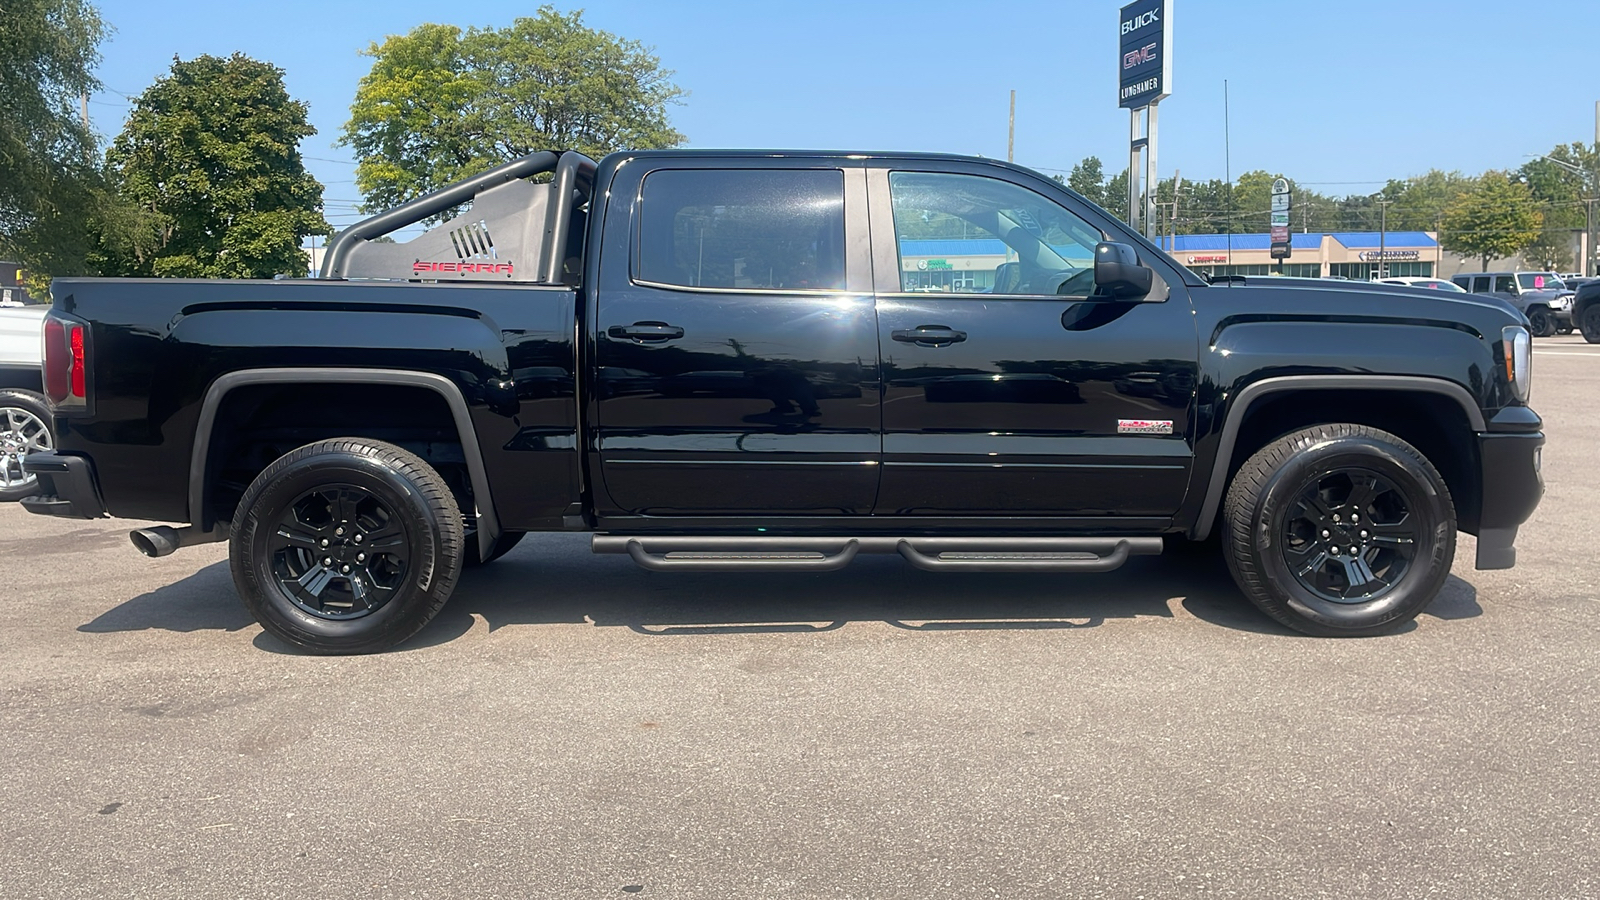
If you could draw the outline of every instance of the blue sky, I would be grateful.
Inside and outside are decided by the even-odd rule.
[[[1328,194],[1372,193],[1386,180],[1438,168],[1468,171],[1513,167],[1561,142],[1594,140],[1600,71],[1594,64],[1600,9],[1597,0],[1320,2],[1174,0],[1174,91],[1162,105],[1160,169],[1202,179],[1224,175],[1223,80],[1230,82],[1233,174],[1257,168],[1281,171]],[[1115,107],[1118,0],[974,2],[761,2],[596,0],[583,6],[587,24],[651,45],[690,95],[672,118],[691,146],[922,150],[1006,156],[1008,91],[1017,90],[1016,161],[1052,174],[1093,153],[1114,173],[1126,164],[1128,115]],[[337,228],[357,220],[349,153],[334,144],[368,60],[357,53],[371,42],[428,21],[499,27],[538,8],[536,2],[427,3],[416,0],[232,0],[204,5],[174,0],[100,0],[101,15],[115,28],[98,74],[110,90],[94,96],[89,110],[96,129],[108,137],[120,130],[130,94],[141,92],[179,57],[244,52],[282,67],[291,95],[308,102],[318,134],[303,144],[308,166],[325,185],[329,216]]]

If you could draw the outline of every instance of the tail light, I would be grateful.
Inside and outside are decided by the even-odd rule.
[[[59,317],[53,311],[44,319],[42,357],[44,386],[49,399],[58,412],[80,411],[87,408],[87,377],[86,326],[81,323]]]

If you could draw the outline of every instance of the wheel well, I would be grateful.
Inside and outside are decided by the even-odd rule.
[[[230,522],[248,485],[276,459],[296,448],[312,442],[339,437],[363,437],[390,443],[417,454],[435,468],[451,487],[463,509],[471,509],[472,490],[461,439],[447,401],[434,390],[406,385],[343,383],[278,383],[243,385],[228,392],[218,405],[206,461],[206,504],[214,522]]]
[[[1364,425],[1392,433],[1417,449],[1438,469],[1451,493],[1461,530],[1477,532],[1481,501],[1481,464],[1474,429],[1460,405],[1449,397],[1432,393],[1383,390],[1320,389],[1287,391],[1268,394],[1251,405],[1240,428],[1228,466],[1229,481],[1251,455],[1282,436],[1314,425],[1343,423]]]

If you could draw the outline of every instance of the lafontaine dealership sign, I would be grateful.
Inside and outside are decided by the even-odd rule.
[[[1119,18],[1119,104],[1121,108],[1137,109],[1162,100],[1171,94],[1171,0],[1139,0],[1122,8]]]

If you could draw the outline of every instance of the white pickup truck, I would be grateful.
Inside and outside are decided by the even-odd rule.
[[[37,477],[23,472],[19,462],[25,454],[54,448],[51,416],[42,392],[41,357],[42,325],[48,306],[0,307],[0,501],[13,501],[32,494],[37,488]]]

